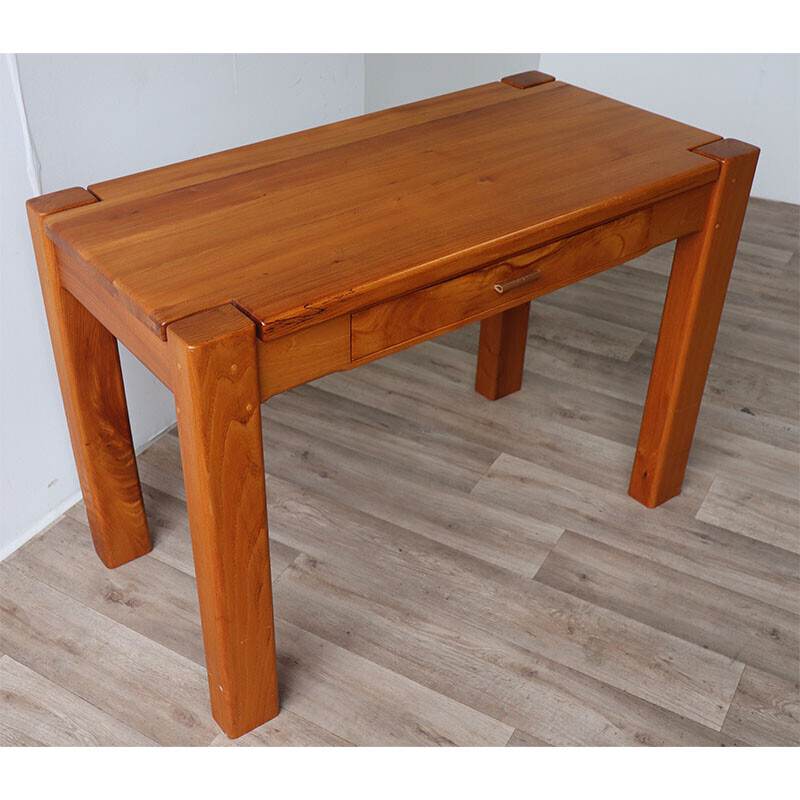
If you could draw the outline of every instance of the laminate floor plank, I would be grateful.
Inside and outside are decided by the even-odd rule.
[[[563,313],[598,320],[597,324],[614,324],[614,320],[624,319],[627,325],[654,341],[658,333],[667,283],[667,276],[634,267],[632,263],[622,268],[619,276],[613,277],[616,270],[598,275],[539,299],[532,305],[533,319],[538,308],[557,309]],[[735,358],[756,371],[760,364],[797,374],[797,360],[791,335],[796,328],[792,314],[784,313],[762,325],[760,321],[767,313],[764,308],[751,302],[752,284],[738,284],[733,278],[715,345],[714,359]],[[574,346],[570,336],[551,334],[546,341]],[[794,302],[781,293],[782,300],[790,304]],[[789,276],[784,276],[781,281],[784,285],[789,283]],[[711,375],[712,383],[719,378]]]
[[[759,308],[751,302],[754,296],[771,297],[774,292],[780,292],[784,301],[797,301],[796,287],[791,286],[786,279],[791,269],[792,251],[757,247],[744,242],[738,249],[729,284],[729,295],[725,302],[730,301],[731,308]],[[644,269],[635,261],[616,269],[597,274],[597,285],[611,288],[628,297],[656,304],[663,303],[664,289],[664,280],[669,274],[670,260],[659,258],[658,263],[667,263],[667,270],[646,268],[648,261],[644,261]]]
[[[800,647],[800,616],[625,552],[566,530],[536,575],[535,580],[737,660],[786,679],[796,677]]]
[[[157,743],[118,720],[6,655],[0,658],[0,746],[152,746]]]
[[[569,308],[578,313],[599,317],[605,322],[625,317],[623,308],[645,304],[646,315],[640,309],[634,312],[639,326],[646,334],[654,337],[658,331],[661,310],[668,281],[673,247],[667,251],[656,250],[622,267],[589,279],[597,283],[586,291],[580,283],[539,299],[536,304]],[[731,292],[726,299],[714,351],[739,356],[760,364],[766,359],[770,365],[796,372],[798,367],[794,336],[797,326],[794,316],[770,316],[749,301],[750,279],[740,280],[738,276],[753,271],[749,266],[739,267],[739,256],[730,281]],[[760,271],[778,279],[785,290],[796,278],[797,270],[790,260],[787,264],[771,263]],[[595,292],[603,295],[604,303],[592,307],[592,296]]]
[[[203,666],[205,662],[195,582],[190,575],[148,555],[111,570],[104,567],[95,553],[88,526],[69,517],[65,517],[44,535],[16,553],[8,562],[26,577],[50,586],[80,603]]]
[[[537,340],[550,341],[618,360],[627,361],[640,345],[645,333],[629,326],[580,314],[544,304],[536,303],[532,308],[534,312],[531,316],[529,334],[532,346],[536,346]]]
[[[300,497],[288,490],[284,481],[273,481],[273,503],[277,509],[291,501],[294,519],[303,521],[275,535],[298,537],[289,544],[311,558],[318,558],[335,540],[337,556],[355,581],[368,581],[372,592],[389,592],[416,607],[433,604],[438,614],[470,625],[711,727],[721,724],[742,670],[741,664],[707,650],[599,608],[401,528],[352,511],[305,491]],[[318,529],[316,544],[310,537]],[[283,576],[293,572],[294,564]]]
[[[559,526],[511,510],[482,499],[478,502],[467,493],[454,491],[443,485],[434,484],[406,467],[388,471],[384,464],[351,450],[288,427],[266,424],[264,428],[265,462],[269,474],[291,480],[323,496],[340,501],[377,519],[390,522],[473,557],[526,577],[532,577],[563,529]],[[267,501],[276,502],[271,491]]]
[[[518,729],[515,730],[506,746],[509,747],[533,747],[550,746],[548,743],[524,731]]]
[[[619,409],[619,404],[601,396],[587,399],[586,392],[575,392],[575,405],[558,392],[539,384],[538,377],[523,385],[522,390],[492,403],[471,390],[475,359],[444,345],[430,342],[417,346],[429,356],[424,364],[413,364],[401,353],[363,368],[365,374],[359,376],[357,371],[328,376],[315,383],[329,393],[351,397],[365,404],[379,404],[396,414],[415,418],[448,431],[461,431],[461,435],[484,445],[494,441],[504,452],[535,461],[557,470],[567,470],[614,491],[627,484],[634,453],[635,437],[633,415]],[[712,476],[690,469],[682,495],[675,499],[674,504],[693,514],[699,509],[711,484]],[[605,434],[619,435],[619,413],[631,418],[630,442],[622,442],[608,438]],[[578,416],[591,431],[578,429],[570,423]],[[451,402],[455,388],[465,396],[457,405]]]
[[[624,362],[628,360],[640,345],[646,333],[633,327],[592,315],[578,313],[546,302],[548,295],[532,302],[528,334],[528,347],[535,348],[549,342]],[[479,323],[474,323],[437,337],[435,341],[477,355]]]
[[[164,563],[193,577],[195,572],[187,510],[182,484],[179,497],[157,489],[143,480],[141,484],[153,547],[147,557]],[[276,540],[270,543],[271,574],[274,580],[299,554]],[[155,447],[143,454],[139,461],[140,472],[145,472],[153,479],[164,473],[149,469],[154,460],[158,465],[159,448]],[[84,525],[88,524],[83,501],[66,511],[66,516]],[[170,477],[167,481],[177,491],[177,482]],[[175,436],[165,441],[173,446]],[[182,474],[177,477],[182,480]]]
[[[701,407],[696,430],[699,434],[702,430],[705,442],[713,442],[714,436],[733,438],[747,447],[748,443],[757,442],[766,446],[788,451],[797,461],[797,456],[800,452],[800,427],[793,418],[757,413],[745,405],[728,407],[716,405],[712,402],[705,402]],[[727,458],[723,463],[726,468],[730,468]]]
[[[327,547],[325,560],[304,554],[282,576],[276,587],[277,613],[281,617],[440,692],[447,694],[474,708],[528,732],[553,745],[681,745],[704,746],[735,744],[734,739],[513,643],[464,617],[442,616],[435,602],[414,603],[381,574],[373,576],[370,569],[352,571],[342,562],[334,563],[339,552]],[[322,536],[326,527],[339,521],[315,514]],[[304,526],[306,536],[312,526]]]
[[[218,733],[207,699],[208,686],[205,668],[17,570],[13,563],[2,563],[0,567],[1,602],[0,611],[0,638],[4,649],[12,658],[158,743],[168,745],[208,745]]]
[[[177,430],[174,426],[150,445],[147,450],[138,457],[137,461],[141,482],[152,489],[156,487],[159,492],[167,494],[179,502],[172,507],[177,509],[181,502],[186,507],[186,496]]]
[[[798,680],[786,681],[748,666],[744,672],[723,727],[728,734],[754,746],[800,746],[800,684]]]
[[[439,416],[459,421],[465,437],[484,443],[486,433],[498,428],[500,438],[505,424],[512,432],[512,442],[503,437],[496,440],[503,451],[529,459],[541,436],[554,436],[558,425],[580,431],[584,436],[572,435],[579,448],[587,433],[635,448],[647,386],[648,365],[637,382],[605,369],[610,360],[566,348],[558,348],[559,356],[554,360],[554,350],[529,350],[522,390],[494,403],[470,396],[474,369],[474,357],[434,341],[416,346],[426,358],[400,353],[350,373],[340,373],[322,378],[314,384],[339,395],[351,395],[361,403],[381,402],[394,413],[429,420],[431,404]],[[690,460],[690,478],[680,496],[669,502],[681,506],[693,493],[692,470],[711,476],[720,471],[734,478],[747,474],[749,482],[791,495],[797,492],[798,453],[737,432],[735,422],[729,418],[730,431],[698,424]],[[580,459],[572,459],[568,472],[577,469],[593,472],[597,481],[608,474],[606,465],[590,459],[582,451]],[[744,427],[752,424],[756,412],[742,413],[733,406]],[[782,419],[777,421],[774,436],[780,441],[786,434]],[[699,501],[690,513],[695,513],[711,483],[706,477]],[[456,405],[451,400],[456,389],[464,396]],[[708,419],[709,410],[701,407],[701,421]],[[530,363],[546,365],[531,372]],[[584,361],[596,358],[591,369]],[[476,419],[485,421],[484,426],[475,426]]]
[[[291,475],[304,485],[312,485],[323,494],[327,492],[335,499],[344,500],[354,508],[417,531],[436,541],[453,545],[474,556],[532,577],[563,529],[484,502],[471,501],[469,494],[438,485],[417,475],[405,465],[402,469],[387,469],[386,463],[294,429],[268,422],[264,423],[265,463],[269,475],[277,477]],[[156,442],[139,460],[145,481],[160,481],[161,475],[181,470],[177,437],[166,435]],[[275,499],[272,488],[274,482],[271,477],[267,480],[270,538],[294,551],[293,547],[275,534]],[[172,490],[183,492],[181,479],[172,482]]]
[[[646,336],[641,346],[627,363],[617,362],[574,348],[529,337],[526,359],[526,375],[532,376],[523,381],[522,392],[530,385],[538,390],[537,399],[578,390],[585,405],[606,404],[613,400],[631,421],[631,437],[635,440],[647,387],[656,337]],[[454,384],[470,383],[469,376],[477,347],[478,328],[469,326],[416,347],[427,354],[427,359],[411,358],[412,351],[404,352],[352,372],[329,376],[316,383],[328,389],[332,379],[366,380],[363,373],[370,371],[368,380],[380,379],[382,366],[391,372],[409,372],[416,375],[417,381],[428,381],[427,373],[443,370]],[[705,423],[724,430],[730,430],[773,445],[797,450],[799,438],[796,407],[788,417],[747,407],[748,397],[742,402],[728,402],[725,394],[718,397],[711,391],[706,391],[703,410],[712,421]],[[780,376],[789,379],[789,388],[782,393],[791,397],[790,387],[796,376]],[[793,330],[785,337],[791,342],[797,336]],[[616,430],[617,437],[625,429]],[[517,395],[510,395],[504,402]]]
[[[645,335],[641,345],[628,361],[623,363],[550,342],[532,350],[526,364],[526,373],[547,375],[625,401],[643,404],[649,380],[649,375],[657,338],[655,333]],[[796,391],[797,377],[795,373],[722,353],[715,353],[710,366],[705,396],[714,402],[738,409],[746,406],[756,412],[783,418],[794,418],[796,414]]]
[[[485,472],[500,453],[500,448],[477,445],[465,442],[463,438],[385,411],[326,393],[313,386],[302,386],[293,391],[276,396],[262,405],[262,418],[274,423],[290,425],[355,450],[362,454],[379,458],[393,464],[413,463],[417,475],[454,488],[469,491]]]
[[[220,733],[212,743],[213,746],[221,746],[256,747],[260,746],[279,747],[325,747],[352,746],[351,743],[308,721],[283,707],[279,716],[247,734],[234,740],[229,739],[225,734]]]
[[[340,738],[358,745],[381,746],[477,746],[504,746],[514,729],[496,720],[313,634],[282,621],[276,620],[276,641],[278,648],[279,684],[283,706]]]
[[[754,242],[777,248],[798,251],[798,231],[800,231],[800,206],[793,204],[773,201],[752,197],[749,201],[742,232],[742,238],[749,242]]]
[[[478,497],[491,497],[493,501],[538,518],[547,517],[552,523],[628,552],[794,613],[800,611],[800,559],[794,554],[743,535],[674,513],[666,506],[648,510],[626,495],[599,493],[589,484],[504,453],[471,492]]]
[[[769,544],[800,554],[800,502],[797,497],[792,498],[739,481],[717,477],[696,516],[700,520],[741,533]]]

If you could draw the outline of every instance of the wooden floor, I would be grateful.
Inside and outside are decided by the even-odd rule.
[[[281,715],[235,745],[799,745],[800,591],[798,357],[800,208],[755,200],[750,206],[682,495],[651,511],[635,503],[626,492],[671,256],[670,246],[535,302],[523,390],[494,404],[473,392],[477,328],[473,326],[354,371],[333,375],[270,400],[263,409],[282,707]],[[0,617],[0,744],[227,745],[210,716],[178,442],[172,431],[139,458],[155,547],[153,553],[114,571],[105,570],[93,552],[81,504],[1,564],[2,606]]]

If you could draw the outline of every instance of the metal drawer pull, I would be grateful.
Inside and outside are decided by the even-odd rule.
[[[541,270],[535,270],[527,274],[501,283],[495,284],[493,288],[497,293],[502,294],[513,289],[538,279],[541,277]]]

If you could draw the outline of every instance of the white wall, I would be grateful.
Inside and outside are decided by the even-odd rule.
[[[356,115],[363,112],[364,70],[363,55],[200,55],[22,55],[18,57],[20,83],[32,139],[41,164],[41,192],[90,183]],[[23,121],[14,100],[15,81],[5,60],[0,63],[0,247],[2,346],[0,406],[0,559],[79,498],[77,483],[24,210],[24,201],[39,192],[26,173]],[[174,421],[173,396],[128,352],[121,353],[134,439],[139,447]]]
[[[507,75],[539,68],[539,54],[366,54],[365,59],[365,111],[370,112],[497,80]]]
[[[696,54],[597,54],[589,55],[542,54],[539,68],[557,78],[730,138],[747,141],[760,147],[761,153],[752,192],[754,196],[798,204],[800,200],[800,55]]]
[[[36,193],[26,171],[25,144],[14,94],[15,82],[7,62],[2,60],[0,68],[0,558],[22,542],[53,513],[74,501],[77,486],[43,310],[23,204],[28,197]]]

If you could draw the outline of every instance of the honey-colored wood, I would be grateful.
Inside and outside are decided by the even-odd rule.
[[[509,308],[639,255],[659,244],[698,229],[702,226],[709,195],[704,187],[675,198],[670,198],[626,216],[533,250],[507,258],[500,262],[424,289],[395,298],[352,315],[352,356],[354,360],[412,344]],[[542,273],[536,281],[524,283],[501,293],[495,292],[494,285],[531,273],[535,269]]]
[[[499,404],[472,393],[479,326],[464,328],[364,369],[338,373],[262,404],[267,451],[271,565],[277,616],[287,621],[276,636],[284,690],[278,717],[230,744],[330,745],[338,738],[365,745],[494,744],[501,740],[495,720],[516,730],[509,743],[592,746],[800,745],[798,702],[798,555],[787,550],[797,541],[799,422],[797,337],[800,207],[755,198],[749,204],[683,492],[654,513],[620,491],[627,479],[647,381],[672,253],[670,246],[535,301],[524,387]],[[1,677],[0,742],[82,744],[206,745],[224,739],[210,715],[178,438],[170,432],[137,457],[155,548],[150,555],[110,572],[92,557],[82,503],[0,564],[0,651],[27,671],[17,682]],[[720,730],[686,717],[686,680],[705,709],[722,687],[700,649],[746,665]],[[508,640],[518,627],[528,633],[529,648]],[[558,591],[542,593],[529,584],[545,584]]]
[[[680,239],[676,247],[629,489],[631,496],[650,507],[657,506],[680,492],[741,228],[759,153],[759,148],[734,140],[726,140],[697,148],[696,153],[720,164],[720,174],[713,190],[703,230]]]
[[[478,325],[408,350],[371,368],[339,373],[265,403],[271,559],[277,614],[291,623],[276,636],[284,693],[279,716],[230,744],[330,744],[335,735],[360,745],[435,744],[464,741],[483,746],[497,741],[490,726],[475,729],[477,712],[553,745],[593,746],[796,745],[800,742],[797,675],[797,603],[798,555],[788,551],[792,505],[797,520],[798,478],[797,340],[799,207],[751,199],[725,306],[683,493],[654,513],[622,493],[641,410],[632,399],[644,395],[672,253],[669,246],[536,301],[523,390],[499,405],[472,394]],[[209,710],[202,647],[183,652],[201,639],[177,435],[167,434],[137,458],[155,545],[153,553],[110,572],[88,555],[82,503],[5,561],[0,578],[0,650],[29,670],[30,681],[0,683],[14,695],[0,701],[0,736],[52,744],[138,745],[146,737],[174,746],[221,741]],[[674,679],[675,664],[703,695],[718,693],[694,646],[747,664],[720,731],[672,712],[686,692]],[[632,638],[638,653],[642,636],[651,648],[621,689],[586,673],[604,661],[617,668]],[[505,631],[521,625],[531,635],[531,651],[511,645],[494,630],[475,630],[489,606]],[[556,589],[549,615],[530,615],[540,595],[513,587],[534,578]],[[528,462],[528,469],[494,470],[473,494],[470,489],[502,451]],[[576,597],[604,610],[590,629],[573,615]],[[539,639],[552,642],[554,617],[570,620],[561,642],[543,658]],[[582,668],[563,666],[576,641],[590,654]],[[467,595],[450,593],[477,571],[483,584]],[[656,671],[663,680],[647,702],[638,690]],[[338,644],[342,649],[322,652],[314,635],[301,641],[300,629]],[[404,695],[409,679],[432,689],[425,697]],[[431,601],[431,588],[444,579],[448,587],[439,604]],[[654,671],[656,652],[674,659]],[[184,617],[176,635],[169,622]]]
[[[538,71],[528,71],[504,77],[501,82],[519,89],[526,89],[541,85],[555,80],[554,76]]]
[[[277,715],[278,709],[274,632],[255,332],[253,322],[229,305],[176,322],[168,330],[168,342],[174,362],[173,380],[182,458],[213,715],[228,737],[237,737]]]
[[[282,392],[335,371],[351,368],[350,349],[350,316],[342,316],[276,339],[265,342],[257,341],[257,350],[259,370],[260,394],[262,401]]]
[[[354,359],[351,355],[351,315],[344,315],[275,339],[264,341],[258,340],[256,344],[259,367],[259,383],[262,402],[280,393],[334,372],[354,369],[412,344],[402,343],[385,351],[372,352]]]
[[[399,334],[409,320],[402,320],[397,328],[387,322],[389,333],[382,334],[379,325],[384,321],[369,318],[378,308],[354,315],[354,346],[351,352],[351,328],[350,315],[341,316],[279,338],[257,343],[261,399],[265,400],[281,392],[331,373],[360,366],[475,319],[474,312],[456,314],[457,320],[445,325],[439,315],[446,313],[453,319],[451,308],[461,291],[459,281],[451,281],[392,302],[415,304],[430,291],[432,312],[438,319],[424,333],[405,340]],[[653,245],[701,227],[710,191],[702,187],[675,198],[671,198],[625,221],[616,221],[607,228],[598,229],[572,241],[564,240],[536,251],[513,256],[489,268],[491,273],[488,278],[481,273],[464,276],[466,284],[478,280],[484,283],[477,306],[482,309],[489,292],[485,290],[497,274],[503,278],[508,274],[530,274],[530,264],[558,256],[558,262],[566,265],[568,271],[558,273],[564,283],[586,276],[572,277],[571,270],[580,270],[593,263],[589,273],[611,266],[600,242],[613,249],[620,246],[620,232],[626,231],[628,259],[639,253],[638,247],[649,248],[628,235],[634,226],[646,226]],[[495,291],[495,300],[499,308],[513,307],[525,293],[512,286],[501,295]],[[362,338],[363,332],[368,342],[380,337],[385,347],[375,349]],[[535,287],[537,295],[555,288],[549,283]],[[470,294],[463,294],[461,299],[472,299]],[[386,342],[398,338],[403,340],[392,344]]]
[[[622,263],[674,238],[679,239],[630,492],[651,505],[679,490],[757,150],[537,74],[523,73],[486,86],[95,185],[94,194],[77,189],[31,201],[29,211],[62,388],[88,512],[99,553],[112,566],[149,549],[114,336],[174,390],[213,714],[228,736],[239,736],[278,714],[278,703],[259,401],[330,373],[347,370],[482,319],[475,387],[488,398],[502,397],[520,388],[530,300]],[[707,675],[670,695],[670,708],[687,715],[702,701],[697,723],[719,725],[739,674],[728,662],[696,653]],[[469,503],[445,493],[426,502],[445,506],[450,547],[453,515],[481,519],[484,500],[477,488]],[[469,545],[498,564],[516,569],[514,557],[497,554],[509,531]],[[572,649],[568,661],[606,681],[616,670],[585,654]],[[619,681],[651,701],[660,692],[658,676]],[[445,470],[441,453],[427,468],[460,484],[467,464]],[[284,458],[309,455],[301,434],[278,448]],[[647,336],[626,324],[628,359]],[[323,484],[338,468],[332,461],[313,474]],[[300,550],[290,546],[287,564],[310,563]],[[526,644],[518,625],[507,625],[508,641]],[[684,503],[696,512],[703,502],[695,493]],[[419,487],[405,487],[402,512]],[[536,735],[528,717],[514,726]],[[536,560],[552,544],[535,543]],[[526,581],[540,564],[525,564]],[[708,695],[705,678],[721,684]],[[364,423],[349,428],[363,437]],[[550,591],[539,599],[552,606]]]
[[[61,284],[54,246],[44,233],[44,222],[48,215],[62,210],[95,203],[97,199],[83,189],[74,188],[28,200],[27,210],[51,338],[75,461],[96,551],[107,567],[115,567],[150,551],[151,546],[132,441],[116,339]]]
[[[481,323],[475,387],[478,392],[491,400],[498,399],[516,391],[521,387],[528,328],[530,300],[491,317],[484,319]]]
[[[553,83],[523,91],[504,86],[511,98],[423,122],[406,127],[315,151],[317,136],[301,132],[293,142],[306,154],[194,184],[147,196],[113,199],[51,216],[46,223],[49,236],[106,292],[116,297],[163,339],[168,324],[205,309],[233,303],[257,322],[261,339],[270,339],[444,279],[714,181],[719,171],[717,163],[689,150],[719,137],[570,85]]]
[[[120,200],[153,195],[279,163],[445,117],[513,99],[516,94],[510,87],[499,81],[478,86],[291,134],[266,140],[90,185],[89,190],[102,200]]]
[[[61,250],[55,249],[56,266],[62,286],[72,295],[81,298],[81,303],[96,319],[137,357],[167,388],[172,389],[172,366],[167,343],[159,337],[153,336],[152,331],[139,320],[116,296],[110,295],[93,282],[86,271],[77,266],[70,257]]]

